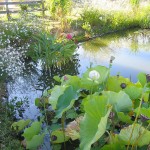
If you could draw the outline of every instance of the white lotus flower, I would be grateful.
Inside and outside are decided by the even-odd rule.
[[[100,73],[98,71],[94,70],[93,70],[89,72],[89,78],[93,80],[98,80],[100,77]]]

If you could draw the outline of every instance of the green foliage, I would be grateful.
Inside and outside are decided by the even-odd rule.
[[[43,140],[45,135],[44,136],[44,132],[42,135],[34,135],[33,138],[29,141],[27,141],[27,149],[35,150],[40,146],[43,144]]]
[[[129,83],[130,84],[131,83],[129,79],[127,78],[125,78],[121,76],[117,77],[119,76],[112,76],[108,78],[107,85],[107,89],[111,91],[118,92],[121,90],[122,90],[121,85],[123,83],[127,85],[127,87]]]
[[[73,55],[74,52],[76,47],[75,43],[72,41],[65,41],[59,42],[56,37],[48,34],[43,33],[39,34],[39,35],[34,37],[35,41],[35,46],[34,44],[33,50],[29,51],[28,54],[32,59],[36,61],[40,59],[41,60],[44,67],[48,68],[54,65],[61,66],[59,65],[63,64],[69,60],[70,60]]]
[[[104,94],[106,97],[107,95],[107,97],[109,104],[110,104],[112,105],[114,110],[117,112],[128,112],[132,110],[132,102],[128,95],[123,91],[121,91],[118,93],[110,91],[105,91],[101,94]]]
[[[131,0],[132,6],[134,6],[132,10],[124,11],[106,11],[98,9],[92,8],[86,8],[81,14],[80,22],[82,22],[82,24],[81,26],[83,30],[89,33],[93,36],[116,31],[125,29],[138,27],[141,28],[149,28],[150,26],[150,16],[148,12],[149,12],[150,8],[149,6],[143,7],[144,8],[140,7],[139,8],[136,6],[139,6],[139,0]]]
[[[24,129],[30,122],[29,118],[28,120],[19,120],[18,122],[14,122],[11,127],[13,130],[20,131]]]
[[[66,15],[70,12],[71,6],[71,0],[47,0],[46,3],[46,5],[53,17],[54,15],[55,19],[57,17],[61,17],[59,18],[64,17],[64,15]]]
[[[64,138],[64,132],[61,130],[56,130],[52,132],[51,135],[51,142],[55,144],[60,143],[61,143],[65,142],[69,140],[69,137],[65,136]]]
[[[32,39],[31,40],[32,35],[34,35],[40,31],[38,30],[42,30],[38,28],[40,25],[40,23],[38,19],[34,16],[26,16],[22,16],[21,18],[15,21],[9,22],[0,22],[0,30],[1,34],[0,39],[0,48],[6,48],[10,46],[15,48],[18,47],[25,49],[28,49],[30,46]],[[32,21],[31,18],[31,17],[32,17]],[[32,23],[35,22],[34,24]]]
[[[33,122],[31,126],[31,127],[25,129],[23,136],[24,136],[27,141],[30,141],[33,137],[35,135],[39,134],[39,133],[41,129],[41,123],[39,122]]]
[[[90,150],[92,144],[96,142],[105,132],[106,131],[107,121],[111,108],[108,108],[108,104],[107,99],[103,96],[98,96],[92,95],[90,96],[89,96],[87,101],[86,101],[84,105],[85,113],[83,120],[81,122],[80,127],[80,131],[81,141],[80,148],[83,150]]]
[[[131,5],[136,6],[138,6],[140,2],[140,0],[130,0]]]
[[[4,103],[4,101],[2,100],[0,100],[0,113],[1,111],[0,116],[0,149],[5,150],[11,150],[9,149],[13,150],[14,149],[23,150],[23,148],[21,148],[21,146],[20,142],[17,138],[18,135],[12,131],[12,129],[10,128],[14,120],[13,120],[14,118],[13,113],[9,107],[9,102]]]
[[[122,129],[119,135],[118,136],[118,137],[121,141],[125,143],[125,145],[129,144],[130,143],[132,145],[137,146],[135,145],[142,147],[140,146],[148,145],[150,141],[150,131],[149,131],[140,125],[139,124],[135,124],[134,128],[133,125],[131,125],[126,128]],[[130,137],[132,133],[132,137],[130,138]],[[132,132],[133,129],[133,134]],[[128,140],[130,139],[130,141]]]
[[[71,108],[72,108],[72,107],[74,104],[75,100],[77,100],[79,96],[78,95],[77,91],[74,91],[72,86],[68,86],[68,88],[67,86],[63,94],[64,95],[61,95],[58,99],[56,107],[57,111],[56,109],[56,116],[57,118],[61,118],[63,113]]]
[[[64,92],[67,87],[65,86],[58,86],[56,85],[51,92],[51,96],[49,98],[49,102],[54,110],[56,109],[56,107],[58,99]]]
[[[47,124],[46,129],[42,130],[41,127],[42,123],[35,121],[31,126],[24,130],[23,136],[24,136],[27,142],[27,148],[31,149],[37,147],[42,144],[45,133],[49,133],[51,142],[54,148],[58,144],[66,143],[66,145],[72,141],[79,141],[75,147],[82,150],[99,149],[119,149],[117,148],[124,150],[126,146],[130,149],[137,148],[148,145],[150,141],[150,133],[149,129],[150,121],[150,107],[149,100],[150,88],[150,84],[145,78],[145,74],[141,73],[138,76],[139,81],[136,83],[131,82],[128,78],[125,78],[121,76],[110,76],[110,69],[103,66],[95,66],[97,67],[90,68],[80,77],[77,76],[65,75],[62,77],[55,77],[60,85],[56,85],[47,92],[44,93],[42,98],[48,99],[47,103],[51,105],[52,110],[49,110],[47,106],[41,111],[44,116],[39,119]],[[53,112],[53,117],[48,115]],[[36,103],[39,104],[39,100],[36,99]],[[34,142],[38,139],[38,143]],[[43,101],[43,102],[45,106],[45,101]],[[26,123],[24,123],[23,128]],[[50,118],[50,121],[47,119]],[[147,98],[145,101],[145,97]]]
[[[147,81],[146,80],[146,74],[144,73],[139,73],[138,75],[138,79],[142,86],[144,87],[144,85],[145,85]]]
[[[127,116],[129,115],[122,113],[124,112],[117,112],[118,119],[121,121],[125,123],[132,124],[133,122],[130,117],[131,116]]]

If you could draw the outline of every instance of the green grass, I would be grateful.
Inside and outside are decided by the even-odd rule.
[[[103,33],[113,32],[115,31],[132,28],[138,27],[139,28],[150,28],[150,17],[149,13],[150,9],[150,6],[147,6],[142,8],[140,7],[136,9],[138,10],[131,10],[124,12],[126,11],[108,11],[100,10],[93,8],[89,8],[84,10],[81,15],[81,16],[80,20],[79,18],[80,24],[85,32],[89,33],[93,36],[102,34]]]

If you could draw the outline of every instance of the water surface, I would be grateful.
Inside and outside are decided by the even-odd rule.
[[[29,108],[25,108],[24,118],[36,119],[39,114],[40,116],[39,110],[35,107],[34,102],[35,98],[40,97],[45,89],[48,88],[53,87],[55,83],[52,77],[56,75],[62,76],[65,74],[76,75],[80,75],[85,72],[87,68],[91,66],[102,65],[108,67],[109,65],[109,61],[111,56],[115,57],[111,70],[111,74],[115,75],[119,74],[125,77],[129,77],[133,82],[137,81],[136,75],[140,72],[150,73],[150,30],[139,30],[137,31],[130,31],[122,32],[115,34],[111,34],[106,36],[82,43],[81,42],[79,47],[76,51],[76,55],[72,61],[68,63],[64,66],[56,68],[51,68],[51,70],[45,70],[41,65],[40,60],[36,63],[29,60],[24,61],[23,56],[24,58],[24,53],[21,48],[21,54],[19,49],[6,49],[0,50],[0,72],[3,77],[3,72],[5,72],[10,76],[6,78],[7,84],[7,88],[9,97],[9,101],[15,97],[19,98],[17,100],[24,99],[28,99],[29,103]]]

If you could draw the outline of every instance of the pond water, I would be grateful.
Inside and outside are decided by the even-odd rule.
[[[135,82],[137,81],[137,75],[139,72],[150,73],[150,31],[148,30],[141,30],[137,31],[128,31],[116,34],[112,34],[99,38],[97,38],[91,41],[85,42],[81,45],[77,52],[79,55],[80,64],[79,71],[81,74],[86,71],[87,66],[90,66],[91,63],[93,66],[98,65],[103,65],[108,67],[109,65],[109,61],[111,56],[115,56],[115,59],[112,66],[111,73],[112,75],[116,75],[119,74],[125,77],[131,78],[132,81]]]
[[[39,110],[35,107],[34,102],[35,98],[40,97],[45,89],[54,86],[53,76],[58,75],[62,76],[65,74],[76,75],[80,75],[86,71],[87,67],[99,65],[109,66],[109,61],[111,56],[115,57],[111,70],[111,74],[115,75],[119,74],[125,77],[130,77],[133,82],[137,82],[136,75],[140,72],[150,73],[150,30],[139,30],[137,31],[128,31],[115,34],[111,34],[106,36],[82,43],[81,42],[79,47],[76,51],[76,55],[74,57],[73,61],[69,62],[66,66],[62,66],[61,68],[54,68],[50,70],[44,70],[41,66],[40,60],[37,64],[29,60],[25,61],[27,62],[22,61],[22,57],[18,56],[18,50],[16,49],[12,51],[13,61],[6,56],[11,53],[3,54],[4,52],[2,49],[0,52],[0,56],[1,64],[0,62],[1,73],[2,75],[2,70],[6,71],[10,76],[7,80],[7,89],[9,97],[9,100],[11,100],[15,97],[17,97],[17,100],[21,100],[28,99],[29,103],[29,108],[25,110],[24,118],[36,119],[39,114],[40,116]],[[3,59],[5,55],[7,59]],[[25,54],[22,52],[22,56]],[[5,49],[5,51],[10,51]],[[12,58],[10,55],[9,58]]]

